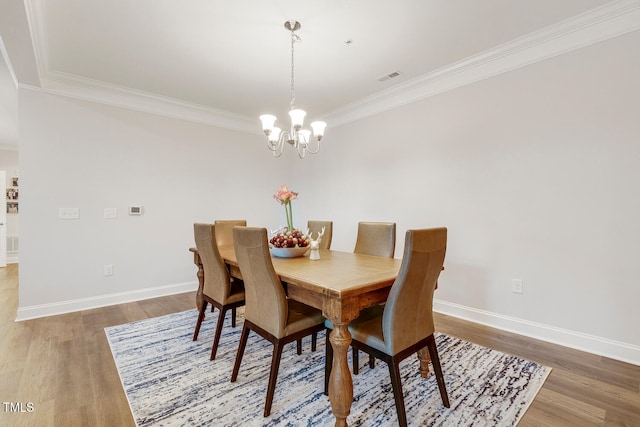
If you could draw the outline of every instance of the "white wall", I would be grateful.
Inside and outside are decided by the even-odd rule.
[[[283,180],[286,173],[261,145],[261,137],[28,90],[20,90],[20,201],[21,217],[20,306],[17,318],[27,318],[196,288],[196,271],[189,248],[193,245],[193,222],[211,222],[215,219],[246,218],[251,225],[270,226],[279,220],[280,207],[271,197]],[[79,207],[80,220],[58,220],[58,210],[62,207]],[[128,216],[127,207],[136,203],[144,205],[143,216]],[[118,210],[118,219],[103,219],[103,209],[115,206]],[[105,264],[113,264],[113,276],[105,277],[102,270]]]
[[[332,249],[353,250],[357,222],[361,220],[385,220],[398,222],[397,258],[402,254],[405,229],[447,225],[449,232],[448,252],[437,295],[438,310],[640,364],[640,287],[637,282],[640,275],[640,132],[640,32],[636,32],[536,64],[335,129],[328,128],[324,151],[310,161],[294,163],[294,174],[309,176],[299,188],[302,195],[311,194],[300,214],[336,222]],[[523,279],[524,294],[511,293],[511,279]]]
[[[301,193],[293,208],[297,226],[309,219],[333,219],[335,228],[332,248],[352,251],[358,220],[396,220],[399,229],[396,256],[401,254],[405,229],[444,225],[449,228],[448,253],[437,296],[438,310],[640,364],[639,264],[640,246],[640,167],[640,85],[639,32],[635,32],[337,128],[328,128],[323,152],[300,161],[289,153],[279,160],[271,158],[261,137],[25,90],[20,91],[21,258],[19,318],[195,288],[195,271],[187,248],[192,245],[192,222],[245,216],[251,224],[270,227],[283,222],[282,208],[270,197],[282,182]],[[57,220],[58,207],[80,207],[80,221]],[[145,216],[129,217],[124,211],[131,202],[145,205]],[[118,220],[102,219],[104,207],[118,207]],[[524,280],[524,295],[510,292],[513,278]],[[114,264],[114,276],[103,277],[103,264]]]

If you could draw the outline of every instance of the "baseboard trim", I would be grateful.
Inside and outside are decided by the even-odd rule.
[[[198,285],[196,281],[182,283],[148,288],[132,291],[116,293],[87,298],[59,302],[47,304],[19,307],[17,311],[16,322],[50,316],[91,309],[165,296],[194,291],[197,289]]]
[[[512,317],[440,300],[434,299],[433,309],[437,312],[517,334],[576,349],[640,366],[640,346],[613,340],[607,338],[591,335]]]

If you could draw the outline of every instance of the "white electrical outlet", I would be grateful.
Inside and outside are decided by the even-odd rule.
[[[512,279],[512,292],[522,294],[523,292],[523,281],[520,279]]]
[[[104,276],[109,276],[113,275],[113,265],[104,265]]]

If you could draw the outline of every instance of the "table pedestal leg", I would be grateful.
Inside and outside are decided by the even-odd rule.
[[[420,369],[419,367],[420,373],[422,378],[427,378],[429,375],[429,367],[430,357],[427,346],[418,350],[417,354],[420,364]]]
[[[204,272],[202,262],[198,253],[194,251],[194,263],[198,268],[197,274],[198,282],[198,288],[196,292],[196,309],[200,310],[203,300],[204,278]]]
[[[347,360],[348,349],[352,340],[346,323],[334,324],[334,328],[330,335],[330,342],[333,348],[334,356],[332,369],[329,381],[329,396],[333,413],[336,418],[335,427],[346,427],[347,423],[346,419],[349,414],[353,398],[353,388],[352,379]]]

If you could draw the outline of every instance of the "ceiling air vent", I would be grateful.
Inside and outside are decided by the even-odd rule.
[[[378,79],[379,82],[383,82],[390,79],[400,76],[402,74],[398,71],[395,71],[379,78]]]

